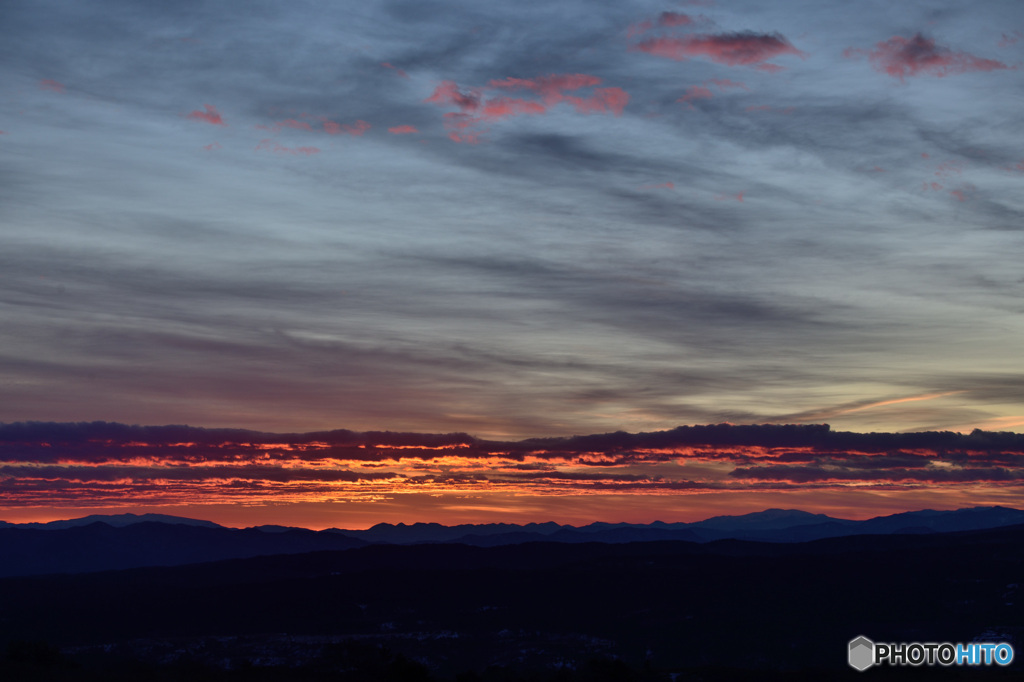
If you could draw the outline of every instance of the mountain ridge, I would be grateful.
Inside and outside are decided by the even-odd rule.
[[[945,511],[921,510],[855,521],[797,510],[770,509],[736,516],[720,516],[693,523],[614,524],[599,522],[578,527],[550,522],[519,525],[506,523],[445,526],[437,523],[379,524],[362,531],[328,529],[320,531],[272,525],[241,529],[224,527],[212,522],[162,515],[98,515],[43,524],[7,524],[0,527],[0,577],[57,573],[79,573],[150,566],[173,566],[210,561],[355,548],[368,545],[460,544],[478,547],[494,547],[537,542],[571,544],[595,543],[624,544],[639,542],[678,541],[701,544],[727,540],[738,540],[765,543],[796,543],[857,535],[931,534],[988,529],[1024,523],[1024,510],[998,506]]]

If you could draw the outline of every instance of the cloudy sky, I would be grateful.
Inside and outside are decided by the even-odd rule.
[[[1024,425],[1024,270],[1024,6],[1019,2],[748,2],[741,0],[495,3],[406,0],[387,2],[93,2],[6,0],[0,14],[0,422],[121,422],[297,432],[336,429],[467,433],[492,440],[670,429],[683,424],[827,423],[843,431],[1020,430]]]

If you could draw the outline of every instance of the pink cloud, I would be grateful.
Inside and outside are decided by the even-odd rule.
[[[1022,161],[1013,166],[1005,168],[1007,170],[1013,172],[1017,172],[1024,173],[1024,159]]]
[[[276,154],[289,155],[305,155],[307,156],[320,153],[320,149],[315,147],[307,146],[292,148],[286,147],[281,145],[275,141],[270,139],[264,139],[259,143],[255,149],[256,151],[265,150],[270,151]]]
[[[190,119],[204,121],[211,124],[216,125],[226,126],[221,115],[213,105],[208,104],[204,104],[205,111],[194,111],[185,116]]]
[[[402,125],[388,128],[389,133],[396,134],[413,134],[419,132],[418,129],[411,125]]]
[[[588,98],[583,98],[572,96],[565,96],[563,100],[573,105],[577,112],[586,114],[593,113],[611,113],[616,116],[621,116],[630,97],[623,89],[616,87],[610,88],[599,88],[594,90],[594,94]]]
[[[766,60],[788,54],[805,57],[804,53],[793,46],[786,38],[779,34],[733,33],[729,34],[705,35],[698,34],[680,37],[661,37],[644,40],[631,48],[657,56],[681,61],[696,57],[705,57],[714,62],[731,66],[749,66],[760,70],[772,72],[783,70],[780,66],[766,62]]]
[[[523,99],[501,98],[495,98],[485,102],[480,112],[481,119],[494,120],[522,114],[532,115],[545,113],[546,107],[540,103]]]
[[[209,151],[218,150],[222,148],[222,145],[218,142],[214,142],[203,146],[203,149]]]
[[[443,105],[452,105],[457,106],[462,112],[471,112],[476,110],[480,104],[480,94],[473,92],[463,93],[455,82],[451,81],[444,81],[437,86],[431,96],[424,100],[425,102]]]
[[[922,158],[926,159],[930,158],[930,155],[927,153],[922,153],[921,156]]]
[[[500,80],[493,80],[488,83],[489,87],[503,89],[526,89],[535,91],[541,94],[546,105],[552,105],[562,101],[565,97],[564,92],[577,90],[587,87],[598,86],[602,81],[599,77],[583,74],[565,74],[559,75],[553,74],[533,79],[507,78]]]
[[[579,113],[610,113],[620,116],[629,100],[629,94],[617,87],[596,88],[602,81],[599,77],[583,74],[552,74],[530,79],[512,77],[498,80],[491,80],[485,88],[462,90],[454,81],[443,81],[424,102],[447,106],[453,106],[459,110],[444,114],[445,126],[453,142],[478,143],[488,124],[511,116],[544,114],[551,107],[561,103],[569,104]],[[525,90],[536,94],[541,100],[500,96],[488,98],[483,92],[487,90]],[[593,88],[589,96],[568,94],[585,88]]]
[[[643,34],[652,29],[654,25],[651,20],[647,20],[631,25],[627,30],[627,38],[630,39]]]
[[[475,132],[459,133],[452,130],[449,134],[449,138],[453,141],[458,143],[473,144],[478,144],[480,141],[480,132]]]
[[[950,190],[950,194],[959,201],[964,202],[966,198],[963,190]]]
[[[875,166],[868,172],[886,172],[885,169],[879,166]]]
[[[273,124],[277,129],[284,128],[290,128],[304,130],[311,132],[313,131],[309,123],[303,121],[299,121],[295,119],[287,119]]]
[[[957,175],[961,174],[964,166],[963,162],[957,161],[947,161],[940,163],[935,172],[935,176],[944,177],[956,174]]]
[[[994,60],[981,58],[965,52],[957,52],[945,47],[936,45],[933,40],[918,34],[911,38],[895,36],[886,41],[880,42],[871,50],[849,48],[842,53],[846,58],[856,58],[866,54],[872,66],[875,70],[889,75],[902,81],[907,77],[926,75],[936,77],[973,72],[983,72],[1010,68],[1004,63]]]
[[[1003,33],[997,45],[1000,47],[1008,47],[1018,42],[1024,35],[1021,31],[1016,30],[1009,34]]]
[[[927,192],[929,189],[933,191],[940,191],[943,187],[940,183],[934,182],[929,183],[927,182],[922,183],[922,189]]]
[[[690,86],[684,96],[675,101],[680,102],[687,103],[690,108],[694,108],[692,104],[688,104],[693,100],[698,99],[708,99],[713,98],[713,93],[709,88],[702,86]]]
[[[63,93],[65,90],[65,85],[55,80],[49,79],[44,79],[39,82],[40,89],[47,90],[59,93]]]
[[[641,186],[641,189],[675,189],[675,186],[673,182],[664,182],[666,183],[646,185]]]
[[[708,19],[702,15],[696,16],[674,11],[664,11],[655,19],[647,19],[631,25],[627,30],[627,38],[631,39],[655,29],[663,29],[694,28],[700,25],[708,23]],[[680,3],[684,4],[697,5],[702,3]]]
[[[408,74],[403,70],[394,66],[387,62],[382,62],[381,65],[386,68],[391,69],[395,71],[397,75],[403,78],[409,78]]]
[[[362,120],[358,120],[353,124],[339,124],[336,122],[325,119],[323,119],[323,128],[326,133],[334,135],[341,134],[346,134],[354,136],[361,136],[373,126],[367,122]]]

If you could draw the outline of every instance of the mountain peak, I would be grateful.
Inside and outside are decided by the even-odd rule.
[[[103,523],[113,527],[124,527],[140,523],[160,523],[174,525],[186,525],[213,528],[223,528],[219,524],[209,521],[168,515],[149,513],[139,515],[132,513],[125,513],[113,515],[91,515],[80,518],[39,523],[13,524],[13,527],[55,530],[85,526],[95,523]]]
[[[762,511],[732,516],[727,515],[713,517],[690,525],[697,528],[716,529],[773,529],[827,522],[837,520],[823,514],[817,514],[795,509],[770,508]]]

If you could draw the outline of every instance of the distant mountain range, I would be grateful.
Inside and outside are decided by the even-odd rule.
[[[192,519],[168,515],[150,513],[141,515],[130,513],[115,515],[92,515],[76,519],[55,521],[44,523],[32,523],[16,524],[0,521],[0,527],[32,528],[48,530],[53,530],[84,526],[98,522],[114,527],[123,527],[139,523],[148,522],[197,526],[212,528],[224,528],[218,524],[209,521]]]
[[[0,521],[0,577],[57,573],[78,573],[149,566],[172,566],[231,559],[354,548],[372,544],[410,545],[435,543],[493,547],[535,542],[616,544],[658,541],[709,543],[725,540],[743,540],[774,543],[793,543],[856,535],[925,534],[977,530],[1024,524],[1024,510],[996,506],[945,511],[923,510],[854,521],[796,510],[773,509],[737,516],[721,516],[694,523],[609,524],[595,523],[580,527],[552,523],[439,525],[434,523],[380,524],[365,530],[330,529],[322,531],[268,525],[244,529],[227,528],[208,521],[154,514],[94,515],[78,519],[43,523],[13,524]]]
[[[1024,510],[996,506],[944,511],[925,510],[878,517],[862,521],[839,519],[798,510],[773,509],[737,516],[720,516],[693,523],[666,523],[657,521],[650,524],[606,523],[599,522],[580,527],[550,523],[518,525],[510,524],[470,524],[447,526],[433,523],[401,524],[379,524],[362,531],[331,529],[321,532],[341,534],[371,543],[409,544],[430,543],[457,543],[478,546],[496,546],[537,541],[573,543],[586,542],[618,543],[669,540],[705,542],[727,539],[737,539],[767,542],[801,542],[832,537],[867,534],[914,534],[986,529],[1024,523]]]

